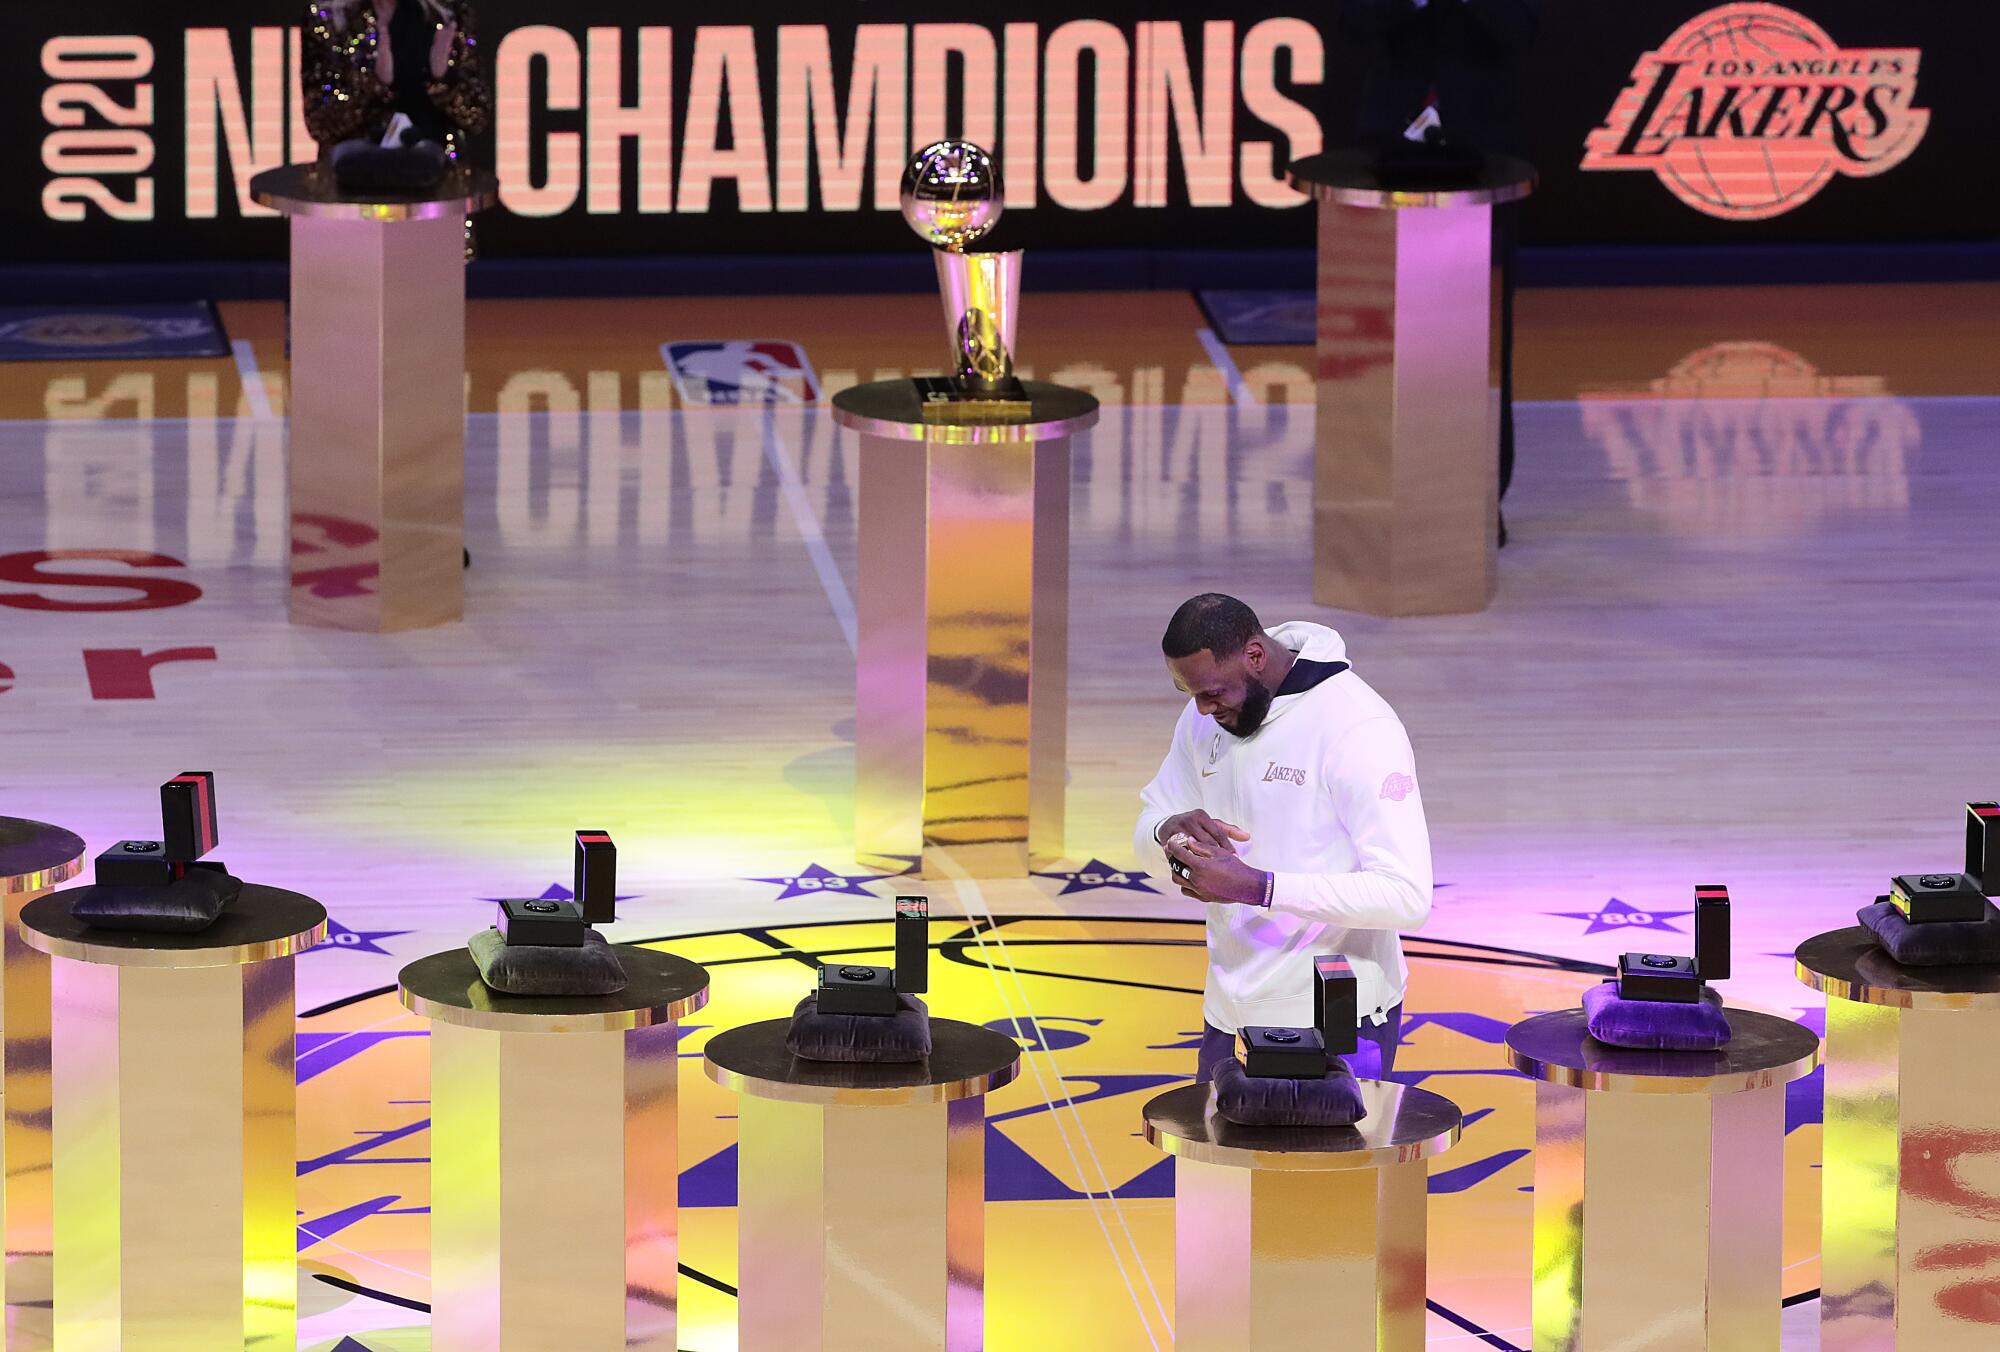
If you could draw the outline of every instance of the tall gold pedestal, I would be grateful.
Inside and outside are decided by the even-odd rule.
[[[1439,1095],[1386,1082],[1361,1081],[1368,1116],[1351,1128],[1243,1127],[1214,1115],[1209,1084],[1187,1085],[1156,1096],[1143,1109],[1147,1140],[1175,1157],[1176,1250],[1175,1345],[1177,1352],[1304,1352],[1331,1347],[1421,1352],[1425,1341],[1428,1159],[1455,1144],[1462,1128],[1459,1108]]]
[[[431,194],[344,195],[327,172],[313,165],[292,165],[256,175],[251,196],[291,217],[291,353],[289,478],[291,530],[289,617],[295,624],[377,631],[433,626],[461,618],[464,478],[464,257],[466,216],[497,201],[497,181],[483,170],[455,173]]]
[[[1292,165],[1293,183],[1319,200],[1316,453],[1314,491],[1314,599],[1318,604],[1390,616],[1475,612],[1486,608],[1495,592],[1498,485],[1498,285],[1493,273],[1491,208],[1527,196],[1536,178],[1524,162],[1494,156],[1481,180],[1460,188],[1417,191],[1385,187],[1375,175],[1372,152],[1339,149]]]
[[[676,1352],[678,1250],[677,1020],[705,1006],[710,991],[705,969],[669,954],[621,945],[615,949],[629,979],[626,990],[609,996],[508,996],[485,986],[469,953],[462,949],[432,955],[403,968],[398,985],[402,1004],[432,1021],[431,1227],[433,1352],[575,1352],[597,1348]]]
[[[1818,1065],[1818,1038],[1796,1022],[1731,1008],[1732,1041],[1716,1052],[1637,1051],[1612,1047],[1589,1037],[1579,1008],[1543,1014],[1514,1025],[1506,1036],[1510,1065],[1537,1081],[1532,1319],[1534,1352],[1777,1352],[1782,1290],[1784,1087]]]
[[[926,1062],[899,1064],[812,1062],[793,1057],[784,1044],[789,1020],[771,1020],[733,1029],[708,1040],[705,1067],[711,1079],[739,1093],[739,1347],[745,1352],[971,1352],[984,1346],[984,1095],[1016,1078],[1020,1047],[1004,1035],[955,1021],[932,1019],[933,1052]]]
[[[850,388],[834,396],[835,420],[861,434],[859,528],[855,834],[858,854],[921,857],[921,876],[1012,877],[1063,855],[1070,485],[1069,437],[1097,421],[1097,400],[1082,391],[1027,381],[1033,416],[1020,424],[927,423],[913,383],[904,379]]]
[[[1823,1162],[1821,1346],[1824,1352],[1989,1352],[2000,1345],[2000,1307],[1992,1285],[2000,1252],[2000,998],[2000,965],[1907,968],[1894,963],[1866,929],[1859,926],[1817,935],[1796,950],[1797,974],[1804,983],[1826,995],[1827,1025]]]
[[[24,943],[19,920],[24,907],[84,870],[85,843],[64,828],[25,819],[0,817],[0,906],[4,908],[4,965],[0,967],[0,1007],[4,1007],[4,1045],[0,1045],[0,1107],[4,1107],[4,1133],[0,1135],[0,1164],[4,1164],[4,1189],[0,1189],[0,1224],[4,1224],[6,1322],[0,1345],[14,1352],[48,1347],[51,1334],[49,1309],[51,1233],[49,1109],[50,972],[48,956]]]
[[[41,898],[22,911],[21,926],[26,943],[52,957],[53,1344],[57,1352],[172,1352],[293,1347],[297,1336],[294,956],[324,938],[327,914],[317,902],[293,892],[248,884],[219,920],[197,935],[94,930],[70,918],[70,905],[89,888]]]

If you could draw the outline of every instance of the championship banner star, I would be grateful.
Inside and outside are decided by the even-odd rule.
[[[1590,921],[1583,937],[1607,930],[1653,929],[1676,933],[1687,932],[1668,922],[1694,913],[1689,910],[1667,911],[1648,911],[1633,907],[1615,897],[1608,900],[1598,911],[1577,913],[1543,913],[1555,917]]]
[[[829,893],[855,896],[872,897],[876,895],[865,884],[883,880],[884,875],[841,875],[814,863],[800,873],[791,876],[750,878],[745,881],[775,885],[781,888],[776,900]]]
[[[1157,895],[1160,891],[1148,883],[1149,874],[1139,870],[1118,870],[1093,856],[1082,868],[1071,871],[1035,871],[1030,875],[1065,882],[1058,896],[1100,889],[1119,889]]]

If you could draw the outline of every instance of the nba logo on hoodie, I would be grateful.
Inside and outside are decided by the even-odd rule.
[[[1409,776],[1400,772],[1391,773],[1383,782],[1379,794],[1380,799],[1401,802],[1416,789],[1415,781]]]

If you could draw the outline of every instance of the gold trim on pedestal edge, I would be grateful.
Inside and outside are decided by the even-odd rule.
[[[1707,1076],[1656,1076],[1597,1071],[1548,1063],[1508,1047],[1508,1065],[1532,1080],[1596,1092],[1727,1095],[1780,1086],[1809,1075],[1820,1063],[1821,1049],[1817,1044],[1806,1056],[1779,1066]]]
[[[1387,209],[1428,208],[1505,204],[1527,198],[1538,184],[1538,179],[1495,187],[1482,186],[1462,188],[1404,189],[1343,187],[1319,183],[1293,176],[1290,184],[1297,190],[1309,192],[1316,201],[1331,201],[1350,206]]]
[[[111,946],[60,938],[23,924],[21,936],[30,947],[54,957],[95,964],[132,968],[193,969],[245,965],[298,955],[324,941],[328,931],[328,922],[324,917],[308,929],[274,939],[237,945],[195,949],[160,949]]]
[[[1821,1063],[1822,1038],[1794,1020],[1733,1006],[1732,1038],[1716,1052],[1620,1048],[1589,1037],[1585,1012],[1575,1007],[1546,1012],[1513,1024],[1505,1035],[1506,1065],[1533,1080],[1587,1091],[1653,1095],[1730,1095],[1777,1087],[1806,1076]]]
[[[433,219],[460,213],[471,215],[499,203],[498,178],[488,170],[453,170],[439,187],[451,187],[449,195],[426,199],[387,202],[354,200],[341,197],[330,172],[313,163],[285,166],[258,174],[250,182],[251,200],[289,216],[386,222]]]
[[[1219,1144],[1211,1140],[1195,1140],[1169,1129],[1148,1112],[1143,1114],[1144,1139],[1162,1152],[1204,1164],[1255,1171],[1325,1173],[1384,1169],[1432,1158],[1451,1149],[1462,1138],[1462,1119],[1430,1136],[1360,1149],[1325,1151],[1303,1150],[1271,1150]],[[1401,1101],[1400,1093],[1385,1098],[1379,1091],[1387,1083],[1363,1080],[1361,1084],[1372,1116],[1396,1107]]]
[[[1096,425],[1102,412],[1100,402],[1088,391],[1036,381],[1023,381],[1032,410],[1057,416],[1030,417],[1020,422],[927,422],[913,382],[907,379],[872,382],[839,390],[830,401],[836,425],[865,435],[922,445],[1026,444],[1058,441]]]
[[[898,1107],[943,1104],[978,1097],[1011,1083],[1019,1075],[1020,1059],[989,1073],[950,1081],[904,1086],[866,1087],[817,1086],[770,1080],[726,1069],[705,1056],[704,1070],[712,1081],[733,1092],[770,1100],[828,1106]]]
[[[519,1013],[467,1008],[419,995],[400,983],[397,991],[400,1003],[410,1011],[434,1021],[483,1030],[514,1033],[537,1033],[622,1032],[676,1022],[708,1005],[711,992],[707,985],[680,999],[649,1007],[582,1013]],[[478,1001],[484,994],[485,988],[476,978],[468,997]]]
[[[849,412],[835,405],[834,418],[838,426],[868,435],[917,443],[935,443],[953,445],[988,444],[1020,444],[1059,440],[1094,426],[1099,419],[1100,410],[1094,407],[1090,411],[1068,418],[1037,422],[995,423],[956,423],[906,422],[899,419],[869,417]]]
[[[1716,1096],[1754,1091],[1786,1084],[1810,1074],[1820,1062],[1817,1049],[1806,1057],[1787,1065],[1754,1072],[1704,1077],[1683,1076],[1665,1077],[1624,1075],[1589,1071],[1543,1063],[1509,1050],[1509,1066],[1534,1080],[1595,1092],[1614,1092],[1648,1094],[1698,1094]]]
[[[0,896],[43,891],[79,876],[83,872],[85,856],[80,853],[76,858],[60,864],[22,874],[0,875]]]
[[[1855,926],[1818,934],[1800,944],[1794,954],[1796,979],[1812,990],[1853,1003],[1895,1009],[1955,1012],[2000,1009],[2000,964],[1944,965],[1911,968],[1896,964],[1865,927]]]
[[[1818,972],[1795,960],[1795,975],[1802,984],[1829,997],[1872,1006],[1901,1009],[1935,1011],[1960,1011],[1976,1009],[2000,1009],[2000,992],[1941,992],[1892,989]]]

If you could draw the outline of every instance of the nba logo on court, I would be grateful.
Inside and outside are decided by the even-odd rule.
[[[661,348],[681,402],[688,406],[724,406],[816,403],[819,398],[818,380],[802,348],[797,342],[776,340],[672,341]]]

